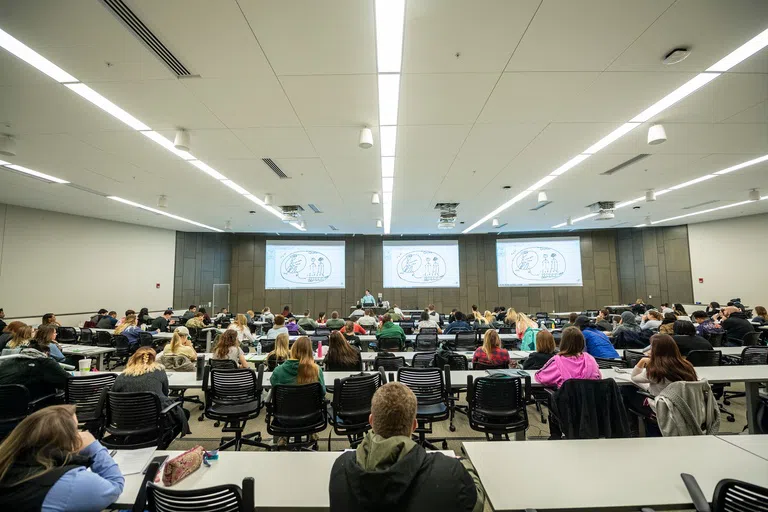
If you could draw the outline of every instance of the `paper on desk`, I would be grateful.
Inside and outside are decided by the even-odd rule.
[[[141,473],[151,460],[157,448],[155,447],[132,450],[119,450],[113,458],[118,465],[123,475],[128,475]]]

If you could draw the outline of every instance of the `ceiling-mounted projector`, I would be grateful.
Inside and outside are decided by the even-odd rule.
[[[438,229],[453,229],[455,226],[455,220],[440,220],[437,225]]]
[[[615,201],[602,201],[589,205],[590,213],[598,213],[594,220],[610,220],[615,218]]]

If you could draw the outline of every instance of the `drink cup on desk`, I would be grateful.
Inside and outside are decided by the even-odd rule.
[[[92,359],[88,358],[84,358],[86,359],[81,359],[78,363],[78,365],[80,372],[90,372],[91,368]]]

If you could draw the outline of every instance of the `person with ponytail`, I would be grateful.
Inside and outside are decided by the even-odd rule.
[[[289,359],[275,369],[270,379],[271,385],[287,385],[306,384],[316,382],[320,382],[322,389],[324,395],[326,391],[323,370],[314,362],[314,355],[310,338],[303,336],[296,340],[291,348]]]
[[[118,466],[105,448],[88,432],[79,432],[74,405],[58,405],[45,408],[32,414],[19,423],[0,446],[0,507],[4,510],[41,510],[53,512],[97,512],[108,508],[123,493],[124,479]]]
[[[197,358],[197,354],[189,338],[189,331],[184,325],[174,330],[173,336],[171,342],[164,347],[163,352],[164,355],[181,355],[186,357],[191,361],[195,362]]]
[[[125,369],[117,378],[111,390],[115,392],[152,392],[159,397],[163,408],[172,404],[176,400],[169,397],[169,382],[164,366],[156,362],[156,352],[150,347],[140,347],[129,359]],[[180,407],[172,409],[173,419],[184,435],[191,433],[188,425],[189,411]]]
[[[114,335],[122,335],[126,337],[128,341],[130,349],[132,350],[138,347],[140,343],[140,336],[141,330],[137,325],[137,318],[136,314],[128,314],[124,319],[123,323],[119,324],[114,330]]]

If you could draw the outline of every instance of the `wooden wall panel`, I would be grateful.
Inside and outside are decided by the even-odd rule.
[[[176,256],[175,260],[173,306],[177,309],[186,309],[191,303],[206,306],[213,300],[213,284],[229,283],[232,276],[231,268],[233,235],[214,233],[194,233],[176,232]]]

